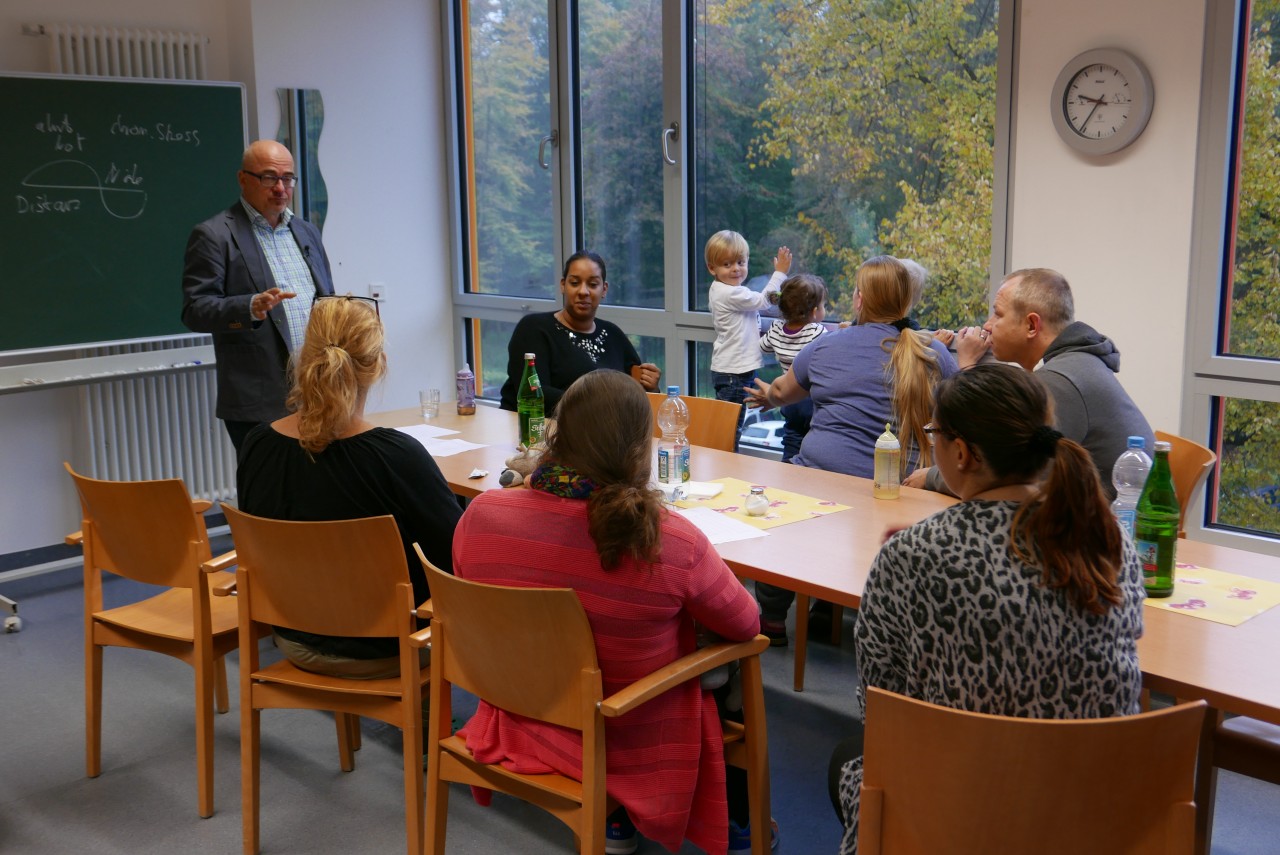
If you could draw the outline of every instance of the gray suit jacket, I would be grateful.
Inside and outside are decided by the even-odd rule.
[[[212,333],[217,361],[217,418],[230,421],[269,422],[286,415],[288,328],[283,305],[274,306],[265,321],[253,321],[249,306],[254,295],[276,286],[268,263],[257,242],[244,206],[239,202],[195,227],[187,243],[184,266],[182,322],[193,332]],[[331,270],[318,229],[295,215],[288,225],[306,260],[319,294],[334,294]]]

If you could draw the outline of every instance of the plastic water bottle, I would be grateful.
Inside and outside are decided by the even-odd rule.
[[[890,430],[891,425],[886,423],[884,432],[877,440],[874,453],[874,464],[873,497],[880,499],[898,499],[900,494],[900,480],[901,446],[899,441]]]
[[[680,397],[678,385],[667,386],[667,399],[662,402],[657,411],[657,423],[662,435],[658,451],[658,481],[664,484],[680,484],[689,480],[690,447],[686,435],[690,422],[690,416],[687,406]]]
[[[456,391],[457,413],[461,415],[474,415],[476,410],[475,397],[475,377],[468,363],[464,363],[463,368],[456,373]]]
[[[1135,525],[1138,502],[1150,471],[1152,462],[1150,457],[1145,453],[1145,439],[1140,436],[1129,436],[1127,442],[1127,449],[1116,461],[1113,467],[1111,477],[1116,493],[1116,498],[1112,504],[1112,510],[1122,529],[1128,532],[1132,539],[1135,534]]]

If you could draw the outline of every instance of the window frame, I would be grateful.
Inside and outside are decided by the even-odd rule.
[[[1227,228],[1234,228],[1243,120],[1244,69],[1251,8],[1250,0],[1209,0],[1206,11],[1205,49],[1200,102],[1189,290],[1189,306],[1180,433],[1216,449],[1221,445],[1220,398],[1239,398],[1280,403],[1280,360],[1223,354],[1223,337],[1228,290],[1233,286],[1234,240]],[[1249,532],[1210,521],[1216,512],[1219,459],[1205,486],[1200,504],[1188,510],[1185,525],[1188,536],[1197,540],[1280,556],[1280,536]]]

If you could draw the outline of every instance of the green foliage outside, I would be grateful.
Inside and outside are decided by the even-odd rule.
[[[1242,356],[1280,358],[1280,68],[1277,64],[1277,40],[1280,36],[1280,0],[1254,0],[1249,44],[1234,263],[1227,351]],[[1221,523],[1272,532],[1280,532],[1280,444],[1280,404],[1246,399],[1224,398],[1222,411],[1223,437],[1218,516]]]
[[[708,11],[710,19],[727,26],[750,14],[773,19],[779,35],[748,156],[753,166],[792,161],[796,179],[811,191],[796,198],[794,215],[819,256],[836,262],[841,275],[831,282],[839,315],[851,316],[853,272],[866,257],[883,252],[916,259],[931,272],[931,286],[917,314],[927,326],[953,327],[985,319],[990,255],[998,3],[993,0],[932,0],[929,4],[899,0],[728,0]],[[857,227],[865,221],[873,227],[869,233]]]

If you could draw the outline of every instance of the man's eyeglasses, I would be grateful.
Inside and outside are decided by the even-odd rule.
[[[342,295],[336,294],[317,294],[313,300],[313,306],[322,300],[331,299],[340,299],[350,301],[357,301],[361,303],[372,307],[376,315],[380,316],[379,301],[373,298],[349,294]]]
[[[246,170],[241,170],[246,174],[250,175],[258,179],[262,186],[266,188],[272,188],[278,183],[282,183],[285,189],[292,189],[297,183],[297,176],[292,174],[288,174],[281,176],[271,173],[257,173]]]

